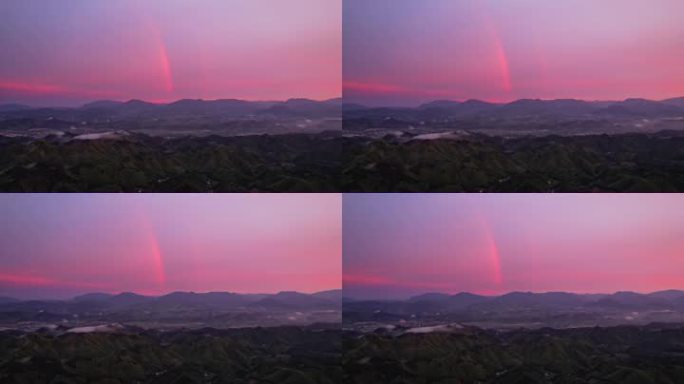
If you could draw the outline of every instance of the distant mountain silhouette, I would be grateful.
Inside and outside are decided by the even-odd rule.
[[[677,106],[681,108],[684,108],[684,97],[680,97],[676,98],[672,98],[661,101],[666,104]]]
[[[126,292],[114,295],[105,293],[91,293],[77,296],[70,300],[33,300],[23,301],[7,298],[0,298],[0,312],[15,311],[69,313],[88,310],[107,311],[117,311],[139,309],[150,311],[161,312],[176,310],[208,309],[227,310],[241,308],[284,309],[319,309],[338,308],[341,302],[341,290],[332,290],[309,294],[294,292],[282,292],[275,294],[240,294],[228,292],[211,292],[205,293],[183,292],[174,292],[160,296],[145,296],[130,292]]]
[[[669,300],[675,300],[684,297],[684,291],[678,290],[662,290],[664,291],[659,291],[648,294],[649,297],[660,299]]]
[[[628,99],[619,103],[615,103],[596,112],[598,113],[608,115],[620,115],[635,116],[652,117],[675,116],[681,116],[684,111],[682,107],[668,103],[634,98],[636,99]]]
[[[537,116],[577,117],[588,116],[637,116],[647,118],[684,116],[684,97],[657,101],[634,98],[618,101],[588,101],[573,99],[542,100],[538,99],[522,99],[502,104],[490,103],[478,100],[470,100],[463,102],[448,100],[438,100],[423,104],[415,108],[399,107],[367,107],[357,104],[346,104],[343,108],[346,118],[391,118],[415,120],[427,120],[445,118],[465,118],[490,117],[505,118],[514,117]]]
[[[672,296],[670,300],[663,297],[648,295],[644,295],[632,292],[619,292],[601,299],[595,302],[589,303],[590,306],[609,308],[613,307],[615,308],[641,310],[648,309],[661,309],[674,308],[673,300],[679,297],[684,297],[684,293],[682,293],[678,296]]]
[[[198,99],[184,99],[165,104],[152,103],[141,100],[134,99],[124,102],[106,100],[94,101],[77,108],[35,108],[14,104],[0,105],[0,118],[48,118],[61,119],[71,121],[101,119],[123,120],[145,118],[171,118],[179,116],[190,116],[224,118],[230,117],[234,118],[252,116],[280,118],[289,117],[319,118],[324,117],[340,117],[342,106],[341,99],[333,99],[321,101],[317,101],[306,99],[292,99],[285,101],[249,101],[233,99],[204,100]]]
[[[126,307],[139,304],[146,303],[151,297],[139,295],[135,293],[129,292],[126,292],[113,296],[103,301],[108,305],[116,307]]]
[[[613,294],[581,294],[562,292],[547,292],[543,293],[521,292],[512,292],[498,296],[482,296],[469,293],[460,293],[453,295],[441,293],[428,293],[415,296],[405,300],[361,300],[345,301],[345,307],[351,310],[370,311],[380,310],[392,313],[404,314],[425,311],[480,311],[484,310],[495,311],[506,311],[536,308],[562,309],[581,308],[602,308],[606,309],[615,308],[630,310],[657,309],[672,309],[683,308],[684,300],[684,291],[674,290],[669,290],[645,294],[630,292],[617,292]]]
[[[339,306],[339,301],[336,299],[329,299],[315,295],[309,295],[296,292],[287,291],[285,292],[280,292],[274,295],[270,295],[258,301],[251,303],[251,306],[256,307],[262,307],[268,309],[300,309],[323,308],[333,308]]]
[[[322,298],[335,301],[337,302],[341,302],[343,293],[343,289],[337,289],[335,290],[331,290],[318,292],[311,295],[320,298]]]

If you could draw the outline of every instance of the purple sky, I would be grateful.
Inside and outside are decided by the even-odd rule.
[[[413,105],[435,99],[463,100],[473,98],[502,102],[523,98],[540,98],[621,99],[636,97],[659,99],[684,96],[684,1],[677,0],[385,0],[345,0],[343,5],[344,93],[345,101],[373,105]]]
[[[343,198],[343,263],[345,296],[361,298],[401,298],[425,292],[455,293],[465,291],[486,294],[498,294],[513,291],[563,291],[596,293],[629,290],[647,292],[665,289],[684,289],[684,196],[677,194],[583,194],[579,195],[533,194],[345,194]]]
[[[341,288],[341,196],[333,194],[0,194],[0,296],[27,298],[69,297],[83,292],[112,292],[131,291],[147,294],[159,294],[177,290],[190,291],[277,292],[283,290],[309,292]]]
[[[237,98],[253,100],[278,100],[296,97],[325,99],[341,96],[341,0],[207,0],[197,1],[175,0],[128,0],[106,1],[80,0],[49,1],[37,0],[3,0],[0,4],[0,103],[19,102],[34,105],[72,105],[95,99],[127,100],[133,98],[162,102],[185,98]]]

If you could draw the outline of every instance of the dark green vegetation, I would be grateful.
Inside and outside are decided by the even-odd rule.
[[[473,134],[456,139],[413,140],[409,137],[386,137],[382,139],[351,138],[345,143],[343,153],[343,181],[342,190],[352,192],[590,192],[671,192],[684,191],[684,133],[668,131],[654,134],[640,134],[526,137],[510,139]]]
[[[52,136],[45,139],[17,138],[0,138],[0,192],[189,192],[338,192],[341,144],[334,134],[315,134],[265,135],[232,137],[215,136],[168,139],[140,134],[127,134],[113,139],[79,140]]]
[[[333,329],[280,327],[225,330],[205,329],[193,331],[117,333],[64,334],[0,332],[0,382],[33,384],[48,383],[73,384],[160,383],[166,384],[179,383],[341,383],[341,331]]]
[[[211,192],[475,192],[671,192],[684,191],[684,133],[671,131],[650,134],[594,135],[565,137],[557,136],[506,138],[473,134],[454,139],[416,140],[408,136],[373,139],[365,137],[341,138],[335,133],[272,135],[226,137],[222,136],[167,138],[130,133],[114,139],[80,140],[51,137],[44,139],[18,138],[0,138],[0,192],[105,192]]]
[[[418,384],[489,383],[508,384],[567,383],[674,384],[684,382],[684,328],[652,325],[643,327],[618,326],[609,328],[586,328],[561,330],[547,329],[500,332],[469,328],[456,333],[405,334],[397,337],[381,333],[367,334],[345,333],[343,344],[344,383],[387,383]]]

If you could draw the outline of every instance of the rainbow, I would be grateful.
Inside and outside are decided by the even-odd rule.
[[[154,65],[159,67],[162,81],[162,89],[168,93],[173,92],[175,88],[173,78],[172,68],[167,46],[164,40],[162,31],[156,23],[150,21],[149,26],[153,40],[153,45],[155,46],[157,57],[157,61]]]
[[[500,253],[494,234],[489,225],[487,220],[483,217],[481,221],[482,228],[485,240],[486,253],[490,263],[492,272],[492,281],[497,285],[501,285],[503,282],[503,278]]]
[[[173,78],[170,61],[166,45],[160,37],[159,42],[159,53],[162,73],[164,81],[164,87],[166,91],[170,93],[174,91],[174,85]]]
[[[504,45],[499,32],[493,19],[485,10],[483,13],[484,25],[492,41],[494,56],[500,73],[502,90],[509,92],[513,89],[509,62]]]
[[[140,220],[139,224],[144,235],[147,248],[144,253],[150,256],[150,263],[154,272],[154,279],[160,288],[164,288],[167,280],[163,256],[157,235],[148,213],[144,206],[141,206],[139,211],[140,213]]]

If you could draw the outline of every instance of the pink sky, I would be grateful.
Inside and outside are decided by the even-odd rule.
[[[345,194],[343,204],[344,294],[351,297],[394,298],[429,292],[499,294],[513,291],[607,293],[623,290],[646,292],[668,289],[684,289],[684,197],[677,194],[588,194],[582,195],[524,194]]]
[[[147,294],[160,294],[173,291],[220,291],[263,293],[290,290],[309,292],[341,288],[341,196],[333,194],[220,194],[143,195],[129,194],[63,194],[58,195],[6,194],[0,198],[0,296],[33,297],[63,297],[86,292],[114,292],[131,291]]]
[[[19,102],[35,105],[72,105],[95,99],[127,100],[134,98],[160,102],[188,98],[235,98],[253,100],[281,100],[296,97],[323,99],[341,97],[341,0],[205,0],[197,3],[180,0],[134,0],[104,1],[74,0],[67,2],[48,2],[32,0],[7,0],[0,3],[0,47],[4,58],[0,63],[0,103]]]
[[[501,102],[522,98],[567,98],[617,100],[633,97],[659,99],[684,96],[684,25],[680,17],[684,12],[684,2],[677,0],[567,0],[559,1],[537,0],[374,0],[346,0],[343,6],[344,91],[345,101],[374,105],[413,105],[436,99],[464,100],[473,98]]]

